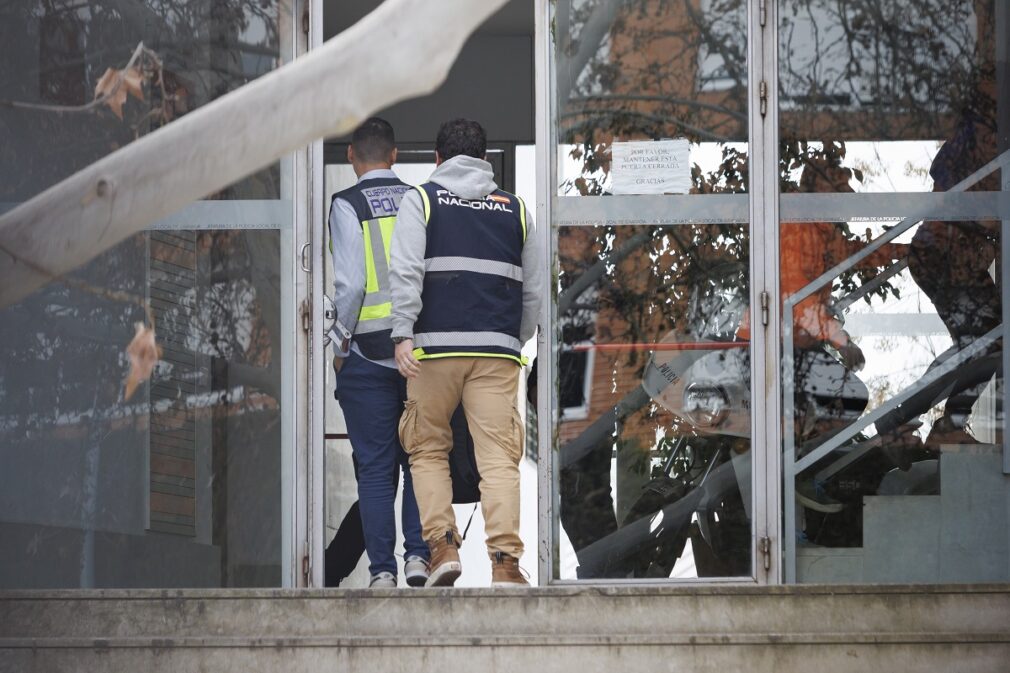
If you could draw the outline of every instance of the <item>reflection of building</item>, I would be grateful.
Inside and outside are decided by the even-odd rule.
[[[213,586],[279,582],[279,517],[269,503],[279,495],[279,479],[264,481],[263,475],[278,473],[279,367],[272,364],[280,319],[260,297],[270,292],[268,252],[278,248],[275,232],[207,232],[163,230],[137,236],[77,276],[96,288],[124,282],[146,292],[163,354],[149,386],[144,386],[128,401],[123,401],[123,350],[131,335],[132,322],[145,320],[144,309],[72,288],[50,287],[33,300],[9,310],[3,380],[7,391],[3,440],[10,475],[18,475],[5,489],[3,582],[8,587],[62,583]],[[66,315],[55,332],[27,330],[39,308]]]
[[[0,649],[11,670],[82,668],[98,660],[111,668],[316,668],[336,660],[346,668],[403,669],[403,661],[488,668],[657,668],[748,670],[865,669],[868,659],[881,669],[1000,670],[1007,658],[1008,591],[1005,586],[843,587],[845,583],[1008,581],[1005,456],[1000,436],[1002,388],[991,384],[984,400],[995,430],[981,445],[946,444],[940,455],[941,492],[910,492],[907,472],[890,468],[868,494],[848,471],[822,504],[840,499],[845,512],[800,511],[795,528],[780,494],[812,487],[803,468],[783,485],[777,432],[795,430],[775,416],[787,382],[776,375],[777,343],[706,360],[706,376],[734,375],[747,398],[728,395],[733,382],[693,380],[694,423],[719,422],[724,393],[760,434],[682,446],[685,420],[657,401],[653,346],[732,341],[751,287],[773,289],[769,276],[749,276],[755,239],[772,269],[778,257],[770,201],[788,224],[850,222],[854,237],[881,208],[889,224],[904,217],[1007,219],[991,189],[965,194],[852,194],[796,189],[809,149],[799,141],[878,142],[886,152],[898,140],[951,138],[976,51],[1005,42],[1005,20],[972,28],[989,3],[946,3],[946,28],[923,56],[914,12],[931,3],[895,2],[881,16],[850,23],[860,40],[890,44],[879,63],[912,68],[887,79],[899,87],[924,63],[948,74],[922,80],[934,95],[887,96],[864,71],[849,78],[839,55],[838,2],[803,0],[805,19],[776,21],[776,3],[699,0],[690,3],[592,1],[537,3],[541,42],[533,43],[531,7],[515,1],[472,40],[440,94],[387,110],[408,150],[425,151],[439,119],[459,113],[485,121],[509,177],[517,143],[529,143],[539,122],[539,150],[571,184],[562,198],[541,169],[541,211],[558,229],[558,329],[541,344],[540,427],[540,446],[541,490],[523,505],[540,513],[539,546],[523,562],[539,565],[539,584],[574,583],[506,597],[484,591],[411,595],[270,591],[270,587],[321,587],[325,526],[343,513],[325,510],[353,488],[346,452],[324,450],[325,408],[331,397],[317,336],[321,317],[323,218],[315,191],[342,144],[335,140],[298,154],[126,242],[74,275],[77,285],[52,284],[27,303],[0,310],[0,339],[7,350],[0,368],[0,587],[154,587],[148,592],[0,594]],[[16,82],[1,97],[50,104],[84,103],[106,67],[122,67],[139,38],[160,54],[191,109],[319,43],[318,4],[224,1],[186,37],[198,46],[176,53],[170,29],[141,2],[105,12],[103,0],[61,14],[0,9],[0,28],[15,59],[0,59],[0,73]],[[160,102],[127,98],[123,122],[106,108],[65,122],[0,107],[0,127],[14,129],[0,164],[8,178],[4,209],[133,137],[130,125]],[[597,197],[611,139],[689,136],[700,153],[695,195]],[[154,380],[126,404],[120,399],[125,347],[146,311],[120,296],[95,296],[100,287],[148,301],[165,354]],[[783,154],[799,162],[778,174],[766,159],[778,149],[760,138],[760,99],[747,85],[764,76],[782,125],[764,133],[797,140]],[[863,335],[901,337],[931,308],[896,314],[874,295],[861,316]],[[566,77],[571,84],[557,103],[557,141],[578,150],[585,175],[566,175],[548,123],[533,117],[532,90],[550,107]],[[764,39],[795,47],[779,74],[756,70],[757,13],[765,3],[771,15]],[[594,427],[594,470],[550,471]],[[864,545],[844,546],[802,536],[816,518],[823,530],[845,533],[857,517]],[[361,16],[371,4],[326,6],[327,37]],[[830,86],[810,92],[811,49],[828,44]],[[841,274],[834,296],[872,284],[872,275]],[[227,586],[229,591],[161,593],[167,586]],[[838,395],[810,401],[838,421]],[[566,514],[582,514],[585,539],[575,543]],[[669,575],[717,579],[715,586],[663,581]],[[552,346],[559,346],[559,391],[550,384]],[[677,482],[686,473],[719,487],[711,491]],[[849,19],[882,3],[844,3]],[[600,274],[579,293],[564,294],[587,272]],[[763,370],[766,388],[751,397],[747,383]],[[92,13],[103,29],[90,37],[81,21]],[[575,581],[587,567],[597,575],[588,589]],[[770,339],[780,308],[769,298]],[[853,58],[862,64],[873,50],[861,43]],[[813,366],[839,355],[821,347]],[[557,48],[553,77],[543,53]],[[815,578],[831,587],[788,586]],[[572,553],[602,541],[584,560]],[[809,40],[814,24],[830,39]],[[306,6],[310,38],[299,31]],[[686,514],[691,530],[673,529]],[[859,168],[851,151],[841,165]],[[929,363],[914,362],[916,380]]]
[[[0,515],[3,538],[0,583],[4,588],[70,586],[253,586],[282,584],[282,514],[279,508],[285,402],[282,393],[282,322],[290,284],[282,279],[281,252],[291,228],[280,176],[291,173],[289,161],[256,174],[115,247],[62,281],[3,311],[5,356],[0,368],[4,399],[0,445],[7,466]],[[0,123],[8,132],[2,164],[4,211],[141,135],[276,67],[293,52],[283,11],[276,5],[235,1],[218,13],[190,15],[180,9],[184,3],[139,4],[124,13],[107,3],[25,3],[3,9],[3,98],[18,101],[0,111]],[[138,323],[154,327],[162,355],[150,381],[126,400],[123,383],[129,363],[125,350]],[[131,91],[110,88],[119,76]]]

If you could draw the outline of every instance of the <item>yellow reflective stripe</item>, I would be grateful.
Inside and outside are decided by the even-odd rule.
[[[436,359],[454,357],[474,357],[497,358],[512,360],[523,366],[528,364],[528,358],[525,356],[518,357],[506,354],[488,353],[456,352],[433,354],[425,353],[424,348],[415,348],[412,353],[416,360]]]
[[[423,203],[423,207],[425,222],[427,223],[430,218],[431,208],[429,198],[425,190],[419,186],[414,187],[419,193],[421,197]]]
[[[386,302],[386,303],[370,306],[363,306],[359,313],[359,321],[371,320],[383,318],[391,315],[391,302]]]
[[[366,285],[365,289],[366,293],[377,292],[379,289],[377,273],[375,266],[369,226],[369,221],[362,221],[362,228],[364,239],[364,249],[366,272]]]
[[[517,195],[515,195],[519,203],[520,207],[520,219],[522,227],[523,235],[523,240],[525,243],[527,236],[526,208],[522,199]]]
[[[384,248],[385,257],[388,265],[390,260],[391,240],[396,221],[396,217],[384,217],[378,219],[379,226]]]

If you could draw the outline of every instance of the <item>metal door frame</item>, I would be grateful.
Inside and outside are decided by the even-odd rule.
[[[779,302],[766,299],[779,296],[778,211],[777,13],[774,0],[748,0],[748,119],[750,164],[749,207],[750,227],[751,325],[761,324],[760,308],[765,297],[767,324],[764,330],[753,330],[751,346],[752,502],[752,577],[677,581],[678,584],[776,584],[782,581],[781,457],[780,328]],[[538,451],[538,507],[539,523],[538,570],[541,584],[629,584],[628,580],[553,580],[553,571],[559,564],[557,511],[559,506],[554,487],[557,454],[555,450],[558,413],[555,392],[556,368],[551,333],[557,323],[555,286],[541,312],[542,329],[538,336],[538,381],[550,383],[538,386],[538,433],[550,450]],[[557,230],[552,224],[551,202],[557,180],[555,128],[552,33],[551,0],[535,0],[535,117],[537,180],[537,238],[548,279],[553,277]],[[644,580],[635,584],[656,583]]]
[[[323,587],[325,538],[324,517],[324,433],[325,351],[321,338],[323,327],[323,286],[325,243],[323,193],[323,142],[321,138],[299,153],[297,164],[301,169],[298,227],[298,250],[307,253],[300,258],[299,291],[299,325],[293,328],[299,330],[298,397],[304,404],[300,408],[298,441],[299,455],[296,493],[298,538],[296,550],[297,563],[293,569],[294,587]],[[296,16],[301,16],[300,44],[305,48],[299,53],[321,46],[323,42],[323,0],[296,0]]]

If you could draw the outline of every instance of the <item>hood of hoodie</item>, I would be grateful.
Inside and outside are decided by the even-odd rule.
[[[429,179],[464,199],[481,199],[498,188],[493,179],[493,169],[487,161],[464,155],[458,155],[445,161],[434,170]]]

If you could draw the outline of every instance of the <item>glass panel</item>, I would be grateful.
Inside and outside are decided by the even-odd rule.
[[[324,411],[326,439],[324,461],[325,478],[324,487],[324,508],[326,555],[330,568],[330,577],[326,578],[326,586],[338,586],[337,578],[344,572],[338,569],[349,562],[357,562],[352,572],[338,582],[341,588],[367,588],[370,580],[367,556],[364,552],[363,541],[348,546],[345,526],[343,535],[337,535],[346,517],[359,516],[357,475],[343,413],[333,394],[336,386],[334,371],[327,365],[325,386]],[[421,152],[400,149],[398,156],[402,161],[392,168],[400,178],[409,184],[419,185],[426,181],[435,167],[433,150]],[[356,184],[358,179],[349,163],[331,163],[324,166],[324,203],[328,208],[334,194]],[[334,285],[334,272],[331,254],[325,254],[324,291],[332,296]],[[398,486],[394,512],[400,517],[402,486]],[[402,526],[397,525],[396,549],[403,549]],[[346,146],[341,145],[338,152],[331,150],[331,156],[342,158],[346,156]],[[331,362],[333,357],[332,346],[326,350],[327,363]],[[347,557],[351,553],[358,557]]]
[[[290,345],[281,325],[293,323],[291,272],[292,189],[290,160],[285,160],[191,206],[113,248],[12,306],[0,307],[0,465],[0,588],[262,586],[282,585],[282,545],[290,526],[282,510],[282,473],[290,448]],[[129,3],[95,0],[91,2],[15,2],[0,7],[0,119],[0,210],[7,210],[112,151],[272,69],[291,57],[291,6],[279,0],[149,0]]]
[[[554,5],[555,119],[554,165],[558,188],[552,200],[557,278],[554,406],[558,421],[554,493],[555,579],[752,576],[751,533],[749,285],[747,90],[746,86],[747,14],[744,1],[726,0],[633,2],[568,0]]]
[[[1001,234],[1010,215],[1005,197],[1010,101],[1006,84],[1007,4],[988,0],[909,0],[885,3],[842,2],[838,0],[785,0],[780,3],[780,72],[781,286],[783,298],[783,372],[785,515],[787,580],[805,582],[979,582],[1009,580],[1010,464],[1003,443],[1003,249],[1008,239]]]

